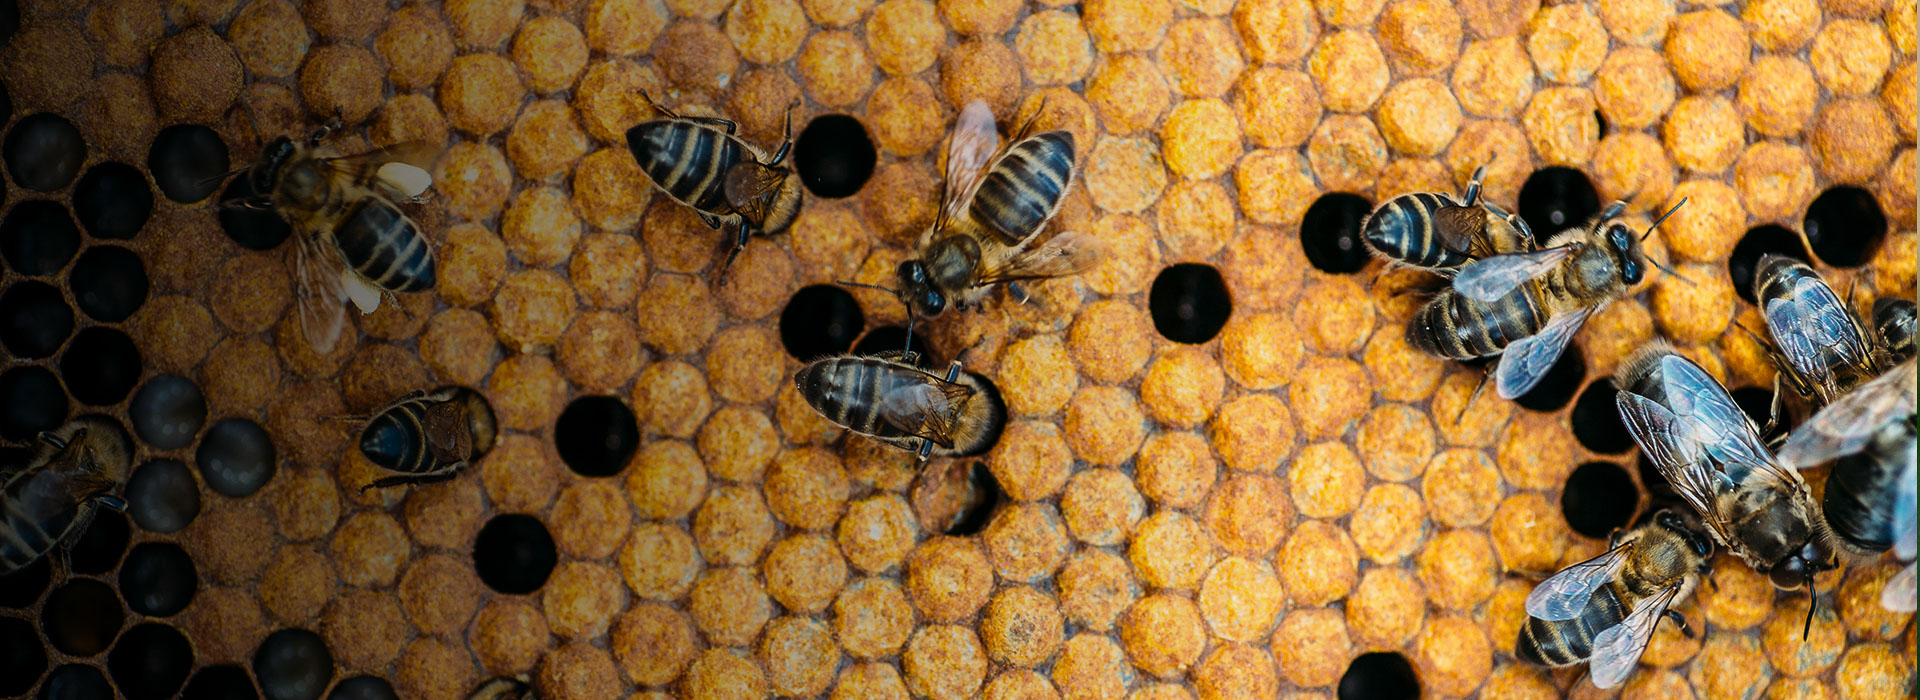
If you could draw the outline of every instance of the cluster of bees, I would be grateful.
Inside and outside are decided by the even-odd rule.
[[[1915,424],[1914,301],[1889,299],[1875,304],[1870,332],[1812,269],[1789,258],[1768,258],[1755,283],[1781,375],[1817,412],[1777,444],[1769,444],[1717,381],[1664,343],[1640,349],[1617,374],[1618,410],[1631,434],[1690,508],[1664,510],[1638,529],[1613,535],[1608,552],[1554,574],[1531,593],[1515,653],[1526,661],[1553,666],[1588,662],[1595,686],[1614,687],[1630,674],[1661,618],[1687,625],[1672,608],[1699,584],[1717,547],[1731,551],[1782,588],[1812,587],[1814,574],[1893,550],[1906,561],[1914,557]],[[1587,318],[1662,267],[1641,248],[1645,236],[1618,220],[1626,205],[1616,202],[1592,221],[1538,240],[1524,221],[1479,198],[1478,171],[1463,196],[1416,192],[1387,201],[1366,219],[1362,234],[1370,250],[1392,263],[1432,272],[1448,281],[1406,327],[1409,344],[1441,359],[1494,359],[1488,377],[1502,398],[1516,398],[1540,383]],[[303,338],[319,353],[334,347],[345,325],[347,303],[368,314],[395,294],[429,290],[435,283],[433,245],[399,206],[423,198],[439,147],[413,142],[346,157],[327,144],[332,127],[301,142],[278,137],[244,173],[255,194],[222,205],[273,210],[294,226],[295,303]],[[907,308],[909,344],[914,321],[977,308],[996,285],[1024,302],[1021,282],[1077,274],[1100,262],[1107,249],[1092,236],[1068,231],[1037,241],[1076,178],[1073,136],[1064,130],[1030,134],[1030,120],[1004,145],[990,109],[976,101],[960,112],[949,140],[941,208],[888,291]],[[1006,407],[992,381],[953,362],[942,374],[922,370],[911,351],[818,358],[794,374],[799,394],[825,418],[856,433],[928,458],[981,456],[993,447],[1006,425]],[[731,120],[681,116],[655,104],[662,117],[627,130],[628,148],[653,185],[716,229],[733,228],[721,275],[752,235],[780,233],[798,217],[803,188],[791,166],[791,106],[784,141],[772,154],[736,136]],[[96,507],[125,508],[116,495],[128,476],[134,444],[117,422],[89,415],[49,434],[0,491],[0,576],[26,565],[82,531]],[[487,399],[469,388],[410,392],[364,420],[357,447],[383,474],[364,489],[448,480],[491,448],[498,430]],[[966,469],[923,469],[912,504],[929,528],[954,521],[971,498]],[[1913,610],[1914,568],[1909,565],[1887,588],[1884,604]],[[475,697],[526,697],[524,680],[494,678]],[[1819,504],[1797,470],[1835,462]]]
[[[1530,593],[1515,650],[1521,660],[1554,667],[1586,663],[1593,684],[1606,689],[1625,682],[1663,617],[1694,634],[1672,606],[1687,597],[1709,571],[1716,546],[1731,552],[1782,589],[1813,588],[1815,575],[1851,561],[1866,563],[1893,549],[1904,562],[1916,558],[1915,301],[1893,297],[1875,301],[1870,332],[1845,302],[1807,265],[1790,257],[1768,256],[1760,260],[1753,287],[1771,337],[1770,354],[1778,370],[1772,420],[1781,419],[1780,382],[1791,386],[1815,411],[1802,425],[1771,445],[1719,381],[1662,341],[1633,352],[1615,376],[1617,410],[1629,432],[1688,508],[1660,511],[1643,526],[1611,536],[1608,551],[1550,576]],[[1391,263],[1435,272],[1449,280],[1406,327],[1408,344],[1437,356],[1456,360],[1493,359],[1489,375],[1503,399],[1521,396],[1541,381],[1588,317],[1638,284],[1651,268],[1666,270],[1639,245],[1654,229],[1638,235],[1617,219],[1626,206],[1616,201],[1592,221],[1538,243],[1524,221],[1478,199],[1480,172],[1462,197],[1420,192],[1395,198],[1372,213],[1362,229],[1370,250]],[[1882,605],[1908,613],[1915,608],[1915,569],[1911,563],[1883,589]],[[1818,504],[1799,470],[1834,464]]]

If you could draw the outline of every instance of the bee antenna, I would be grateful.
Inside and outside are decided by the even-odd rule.
[[[229,177],[233,176],[251,169],[252,165],[249,165],[238,168],[213,176],[203,179],[196,184],[200,185],[205,185],[222,181]]]
[[[1815,589],[1815,580],[1814,575],[1810,572],[1807,577],[1807,585],[1809,593],[1809,609],[1806,620],[1803,626],[1803,641],[1810,636],[1810,628],[1817,605],[1817,597]]]
[[[1671,216],[1690,199],[1684,196],[1681,201],[1677,203],[1657,220],[1653,223],[1643,235],[1640,240],[1645,241],[1658,226]]]
[[[1676,278],[1690,286],[1698,287],[1698,285],[1690,279],[1671,268],[1649,258],[1647,261],[1665,273]]]
[[[893,288],[880,285],[863,283],[846,280],[836,280],[835,283],[843,286],[859,288],[864,288],[882,291],[898,296],[901,294],[900,290]]]
[[[911,344],[913,328],[916,320],[916,316],[912,312],[910,305],[908,308],[908,320],[907,327],[903,343],[903,358],[908,358],[913,356]],[[924,450],[921,459],[925,459]]]

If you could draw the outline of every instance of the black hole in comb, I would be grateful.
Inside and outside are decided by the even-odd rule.
[[[1578,226],[1599,213],[1601,208],[1597,192],[1589,179],[1579,171],[1571,168],[1555,166],[1535,171],[1522,186],[1518,198],[1518,213],[1542,244],[1552,235],[1567,228]]]
[[[0,668],[8,669],[6,673],[0,673],[0,693],[12,697],[22,696],[39,678],[47,668],[48,658],[36,631],[26,620],[12,617],[0,617]]]
[[[60,373],[73,398],[85,404],[98,406],[117,404],[129,394],[139,379],[141,365],[140,354],[129,336],[115,327],[96,326],[84,329],[77,333],[59,360]]]
[[[243,247],[253,250],[270,250],[280,245],[291,233],[291,227],[285,219],[272,209],[255,209],[236,206],[221,206],[218,217],[223,230],[228,237]],[[222,202],[243,200],[256,195],[251,178],[244,173],[232,178],[220,198]]]
[[[202,201],[219,188],[221,176],[230,169],[229,150],[217,133],[207,127],[191,123],[166,127],[156,136],[149,152],[148,167],[155,184],[166,197],[176,202],[190,203]]]
[[[506,514],[493,517],[478,533],[473,550],[476,571],[481,581],[497,592],[513,595],[531,593],[543,586],[557,561],[554,543],[545,525],[531,515]]]
[[[556,448],[563,461],[574,471],[582,476],[595,477],[612,476],[619,473],[639,446],[640,438],[635,415],[623,402],[612,396],[584,396],[571,402],[557,420],[554,431]]]
[[[1541,412],[1557,411],[1568,403],[1585,380],[1586,370],[1582,353],[1577,345],[1569,344],[1544,377],[1534,387],[1515,399],[1516,403],[1526,409]]]
[[[126,514],[103,507],[95,507],[93,520],[79,538],[73,542],[69,557],[73,573],[89,575],[105,574],[119,564],[130,540],[131,527]]]
[[[259,697],[252,680],[245,669],[236,665],[218,665],[205,667],[195,673],[182,692],[181,700],[252,700]]]
[[[131,239],[136,235],[150,216],[153,204],[153,194],[145,176],[136,167],[118,162],[105,162],[88,169],[73,192],[73,206],[76,218],[87,232],[96,238],[113,239]]]
[[[41,366],[30,365],[13,368],[0,374],[0,437],[18,443],[27,441],[42,431],[53,430],[64,422],[69,406],[66,394],[53,372]]]
[[[1614,529],[1627,525],[1634,515],[1634,510],[1638,503],[1638,490],[1625,470],[1612,462],[1589,462],[1575,469],[1565,483],[1561,500],[1562,510],[1568,524],[1576,532],[1586,537],[1595,538],[1606,538]]]
[[[917,333],[909,340],[906,336],[906,328],[899,326],[883,326],[871,330],[854,345],[852,354],[862,356],[870,356],[889,352],[898,353],[904,348],[910,348],[917,355],[913,364],[923,369],[929,369],[935,366],[931,348],[922,335]]]
[[[1803,223],[1803,229],[1815,255],[1828,264],[1840,267],[1857,267],[1870,261],[1881,246],[1888,232],[1888,220],[1871,193],[1859,187],[1842,185],[1830,188],[1822,193],[1809,205]]]
[[[86,147],[80,132],[69,120],[51,113],[38,113],[22,118],[7,134],[0,153],[14,182],[23,188],[45,192],[57,191],[72,183],[85,159]]]
[[[1609,454],[1620,454],[1634,448],[1636,444],[1619,416],[1616,400],[1618,391],[1611,379],[1603,377],[1590,383],[1576,401],[1570,417],[1573,433],[1582,446],[1594,452]]]
[[[1149,309],[1157,331],[1167,339],[1186,344],[1200,344],[1214,339],[1232,313],[1232,299],[1220,273],[1210,265],[1195,263],[1181,263],[1163,269],[1154,281],[1149,294]]]
[[[149,282],[143,264],[135,253],[119,246],[96,245],[81,254],[69,274],[69,287],[79,308],[90,317],[100,322],[115,323],[125,320],[141,307],[148,296]]]
[[[872,175],[877,157],[874,145],[864,125],[854,117],[838,114],[818,116],[807,124],[796,139],[793,151],[794,165],[807,189],[815,195],[824,198],[843,198],[856,194]]]
[[[0,222],[0,256],[13,271],[26,276],[41,276],[55,274],[72,259],[80,245],[80,234],[66,208],[56,202],[45,200],[26,200],[13,205]]]
[[[17,359],[38,359],[52,356],[65,341],[74,328],[74,314],[57,288],[47,283],[35,280],[24,280],[13,285],[0,294],[0,342]]]
[[[802,288],[791,297],[780,317],[780,334],[784,347],[791,356],[804,362],[826,356],[845,353],[864,328],[864,315],[852,295],[838,286],[821,284]]]
[[[108,658],[108,669],[116,685],[130,700],[160,700],[173,696],[181,687],[194,663],[192,648],[185,636],[173,627],[158,623],[144,623],[133,627],[120,636]]]
[[[1751,228],[1735,246],[1730,255],[1727,266],[1730,281],[1738,295],[1750,304],[1757,303],[1754,286],[1759,260],[1767,254],[1780,255],[1811,263],[1811,258],[1796,232],[1778,225],[1769,224]]]
[[[198,581],[195,567],[189,555],[178,545],[171,542],[158,541],[141,543],[129,553],[119,573],[120,589],[130,609],[139,614],[155,617],[171,616],[185,609],[197,592]]]
[[[1366,198],[1356,194],[1336,192],[1322,195],[1312,203],[1303,215],[1300,228],[1302,249],[1309,263],[1323,272],[1346,274],[1357,272],[1366,265],[1370,256],[1365,249],[1361,234],[1363,224],[1373,207]]]
[[[90,578],[74,578],[51,592],[41,611],[42,628],[53,647],[66,654],[83,657],[95,655],[111,646],[125,618],[125,613],[114,591],[106,583]]]
[[[1414,669],[1404,656],[1396,652],[1371,652],[1356,657],[1341,678],[1337,692],[1338,700],[1412,700],[1419,697],[1420,687]]]

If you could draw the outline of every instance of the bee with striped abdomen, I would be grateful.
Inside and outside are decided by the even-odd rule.
[[[802,199],[802,183],[790,168],[783,165],[792,147],[791,112],[797,101],[788,107],[782,144],[772,156],[734,134],[738,126],[733,121],[711,117],[684,117],[654,102],[644,90],[640,95],[667,119],[644,122],[627,130],[626,137],[631,154],[655,186],[674,200],[693,209],[708,226],[718,231],[730,222],[735,228],[734,243],[720,269],[723,273],[754,234],[777,234],[787,229],[797,217]]]
[[[41,433],[38,442],[24,464],[0,468],[6,474],[0,482],[0,577],[22,569],[44,555],[78,537],[90,523],[98,506],[124,511],[126,505],[119,495],[130,474],[133,452],[133,440],[116,420],[98,416],[83,416],[51,432]]]
[[[1896,363],[1915,358],[1916,353],[1914,344],[1916,328],[1920,323],[1916,318],[1916,305],[1913,300],[1890,297],[1877,300],[1872,309],[1873,324],[1882,346],[1892,363]]]
[[[1363,238],[1373,253],[1392,262],[1430,271],[1446,274],[1473,260],[1499,254],[1532,250],[1534,238],[1525,221],[1479,198],[1485,166],[1475,170],[1464,194],[1458,200],[1442,193],[1412,193],[1395,197],[1371,212],[1362,226]]]
[[[295,230],[294,265],[298,282],[295,298],[303,336],[318,353],[328,352],[337,340],[345,320],[344,302],[350,301],[365,314],[375,311],[383,298],[394,293],[426,291],[437,283],[433,246],[414,221],[399,209],[397,202],[418,202],[432,183],[431,169],[441,148],[424,142],[405,143],[353,156],[342,156],[323,143],[338,127],[330,123],[301,143],[283,136],[266,145],[261,160],[245,171],[255,195],[223,204],[276,211]]]
[[[497,434],[496,418],[488,402],[477,392],[457,385],[429,391],[415,391],[385,406],[368,420],[360,434],[358,448],[369,461],[384,471],[393,473],[364,486],[363,490],[403,485],[432,483],[451,479],[464,467],[485,455],[494,444]]]
[[[915,314],[936,317],[950,306],[963,311],[977,306],[994,284],[1067,276],[1090,269],[1105,256],[1105,245],[1090,235],[1074,232],[1059,233],[1035,248],[1039,233],[1057,212],[1076,176],[1073,134],[1064,130],[1027,135],[1031,120],[1004,149],[998,148],[999,138],[990,108],[978,99],[967,106],[958,117],[949,144],[942,205],[933,225],[921,236],[914,257],[900,264],[896,272],[901,286],[896,292]]]
[[[1527,392],[1544,377],[1587,318],[1643,280],[1649,266],[1661,267],[1646,256],[1640,242],[1684,203],[1684,199],[1639,236],[1617,219],[1626,205],[1617,201],[1587,225],[1555,234],[1542,249],[1502,253],[1469,261],[1459,267],[1450,282],[1408,324],[1405,336],[1411,346],[1445,359],[1466,360],[1500,356],[1491,374],[1501,398],[1513,399]]]
[[[874,356],[843,355],[818,359],[795,373],[794,382],[801,396],[819,413],[836,424],[866,436],[914,452],[924,461],[930,456],[963,457],[980,455],[991,449],[1005,427],[1006,409],[995,384],[978,374],[962,370],[959,361],[953,362],[943,378],[912,365],[913,358],[894,353]]]
[[[1684,618],[1670,608],[1687,597],[1709,571],[1712,545],[1683,515],[1663,509],[1651,521],[1630,532],[1616,532],[1606,553],[1562,570],[1533,589],[1524,604],[1530,619],[1521,627],[1515,646],[1515,656],[1531,663],[1556,667],[1590,662],[1589,675],[1595,687],[1610,688],[1622,683],[1636,666],[1661,618],[1671,618],[1688,636],[1693,635]]]
[[[1760,258],[1754,280],[1754,294],[1772,338],[1771,357],[1778,370],[1778,376],[1801,396],[1822,406],[1878,374],[1888,365],[1884,351],[1868,336],[1849,307],[1815,271],[1799,260],[1787,256],[1769,255]]]

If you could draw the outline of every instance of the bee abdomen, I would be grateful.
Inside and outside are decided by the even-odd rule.
[[[1527,293],[1528,289],[1525,285],[1491,304],[1476,301],[1459,294],[1450,288],[1444,289],[1416,314],[1408,326],[1406,337],[1410,345],[1429,354],[1456,360],[1473,359],[1498,354],[1511,343],[1538,331],[1545,321],[1540,310]]]
[[[1367,219],[1362,234],[1368,244],[1383,255],[1406,264],[1426,268],[1453,268],[1467,262],[1466,255],[1448,249],[1438,238],[1434,213],[1442,207],[1453,205],[1451,201],[1431,193],[1416,193],[1398,197],[1384,204]]]
[[[1551,622],[1530,617],[1522,627],[1515,648],[1516,656],[1532,663],[1558,667],[1583,662],[1591,656],[1593,639],[1599,632],[1619,624],[1624,619],[1626,611],[1610,585],[1595,592],[1580,616],[1572,619]]]
[[[16,476],[6,484],[5,490],[0,492],[0,576],[22,568],[48,552],[67,535],[80,516],[81,504],[70,502],[39,502],[28,496],[29,486],[34,485],[33,491],[65,491],[58,488],[48,489],[34,481],[59,478],[42,470]]]
[[[890,382],[880,374],[889,370],[882,360],[857,357],[841,357],[821,361],[803,369],[797,377],[800,394],[826,418],[851,430],[875,436],[897,436],[898,432],[881,420],[877,410],[881,393]]]
[[[1012,146],[985,177],[975,195],[970,210],[975,219],[1010,243],[1018,243],[1037,231],[1056,211],[1073,177],[1074,170],[1073,139],[1069,132],[1055,131],[1032,136]]]
[[[436,275],[430,247],[413,222],[390,203],[378,198],[366,198],[357,202],[332,233],[344,259],[355,272],[380,288],[396,292],[415,292],[433,288]]]
[[[698,210],[709,212],[726,212],[723,175],[746,154],[735,140],[718,131],[683,121],[663,120],[638,125],[627,132],[628,145],[638,164],[655,184],[673,198]]]
[[[390,471],[415,474],[433,471],[436,467],[427,456],[423,424],[424,407],[419,402],[407,402],[393,407],[370,420],[360,436],[360,451],[375,465]]]
[[[1897,477],[1891,455],[1882,455],[1872,448],[1866,452],[1841,458],[1832,469],[1823,496],[1822,511],[1830,528],[1852,551],[1863,554],[1878,554],[1891,548],[1895,534],[1894,513],[1898,496]]]

